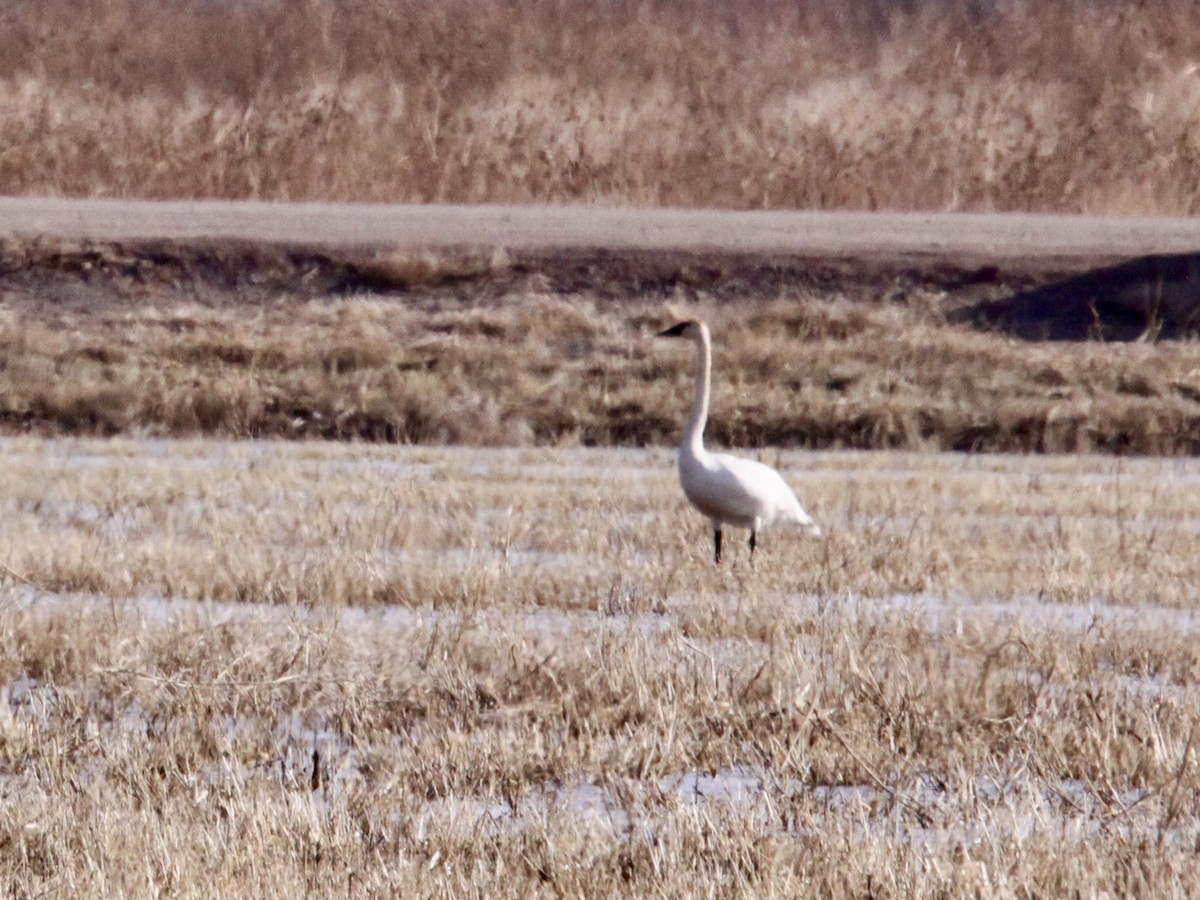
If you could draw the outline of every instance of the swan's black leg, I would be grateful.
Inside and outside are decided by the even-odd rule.
[[[756,546],[756,531],[752,530],[751,529],[749,541],[750,555],[752,559]]]
[[[722,531],[718,528],[714,528],[714,561],[719,564],[721,562],[722,542]]]

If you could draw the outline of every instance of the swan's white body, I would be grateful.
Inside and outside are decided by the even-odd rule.
[[[687,321],[666,330],[659,336],[691,338],[697,347],[697,365],[693,408],[678,451],[678,466],[681,485],[689,501],[711,520],[714,533],[715,561],[720,562],[723,524],[750,529],[750,548],[753,555],[759,529],[781,522],[806,526],[813,535],[820,535],[820,530],[801,506],[794,493],[777,471],[759,462],[726,454],[713,454],[704,449],[703,438],[711,394],[711,338],[707,325],[699,321]]]

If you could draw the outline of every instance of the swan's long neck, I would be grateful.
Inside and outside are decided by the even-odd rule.
[[[694,391],[694,400],[688,424],[683,437],[682,448],[689,450],[692,454],[698,456],[704,454],[703,434],[706,423],[710,401],[711,363],[711,339],[707,327],[702,324],[696,339],[697,357]]]

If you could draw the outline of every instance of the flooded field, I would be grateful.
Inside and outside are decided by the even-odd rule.
[[[393,894],[514,896],[611,892],[705,896],[1096,893],[1185,894],[1200,888],[1196,724],[1200,719],[1200,652],[1196,640],[1200,465],[1196,460],[841,453],[772,455],[826,535],[766,531],[752,564],[742,534],[729,534],[727,565],[713,566],[708,525],[681,499],[669,450],[411,448],[272,442],[77,441],[5,439],[0,519],[0,881],[12,896]]]

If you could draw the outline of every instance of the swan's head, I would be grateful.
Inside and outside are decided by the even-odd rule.
[[[702,339],[707,332],[707,327],[703,322],[696,320],[686,320],[678,323],[673,326],[658,333],[657,337],[671,337],[686,338],[694,340]]]

